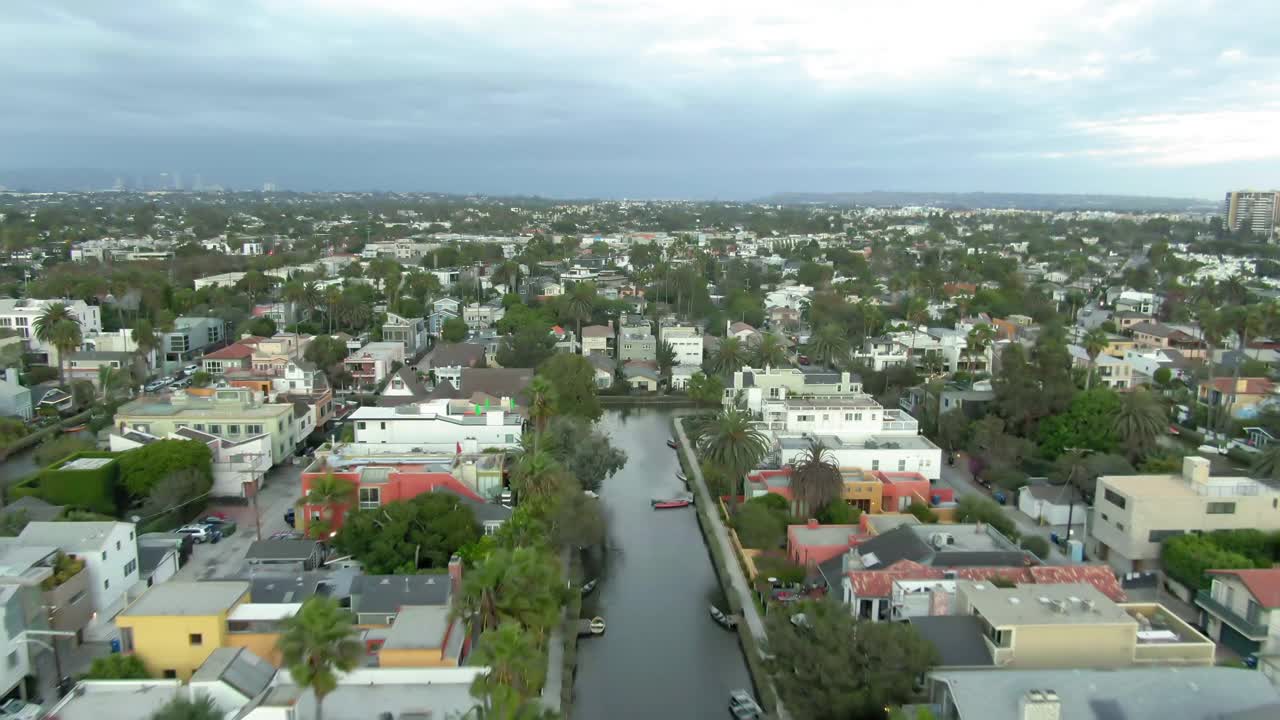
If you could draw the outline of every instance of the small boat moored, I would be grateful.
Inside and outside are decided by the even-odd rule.
[[[598,578],[585,582],[580,589],[581,595],[585,596],[591,593],[596,587],[598,583]]]
[[[713,620],[726,629],[735,629],[737,625],[737,619],[727,615],[715,606],[710,604],[709,608],[710,614]]]
[[[668,439],[667,442],[668,447],[674,449],[678,449],[679,445],[675,439]]]
[[[655,498],[651,500],[652,509],[670,509],[687,507],[692,504],[692,499],[688,497],[666,498],[668,499]]]
[[[72,434],[76,433],[81,432],[87,429],[87,423],[79,425],[68,427],[63,428],[62,432],[66,434]]]
[[[675,477],[687,486],[688,482],[687,476],[682,472],[677,472]]]

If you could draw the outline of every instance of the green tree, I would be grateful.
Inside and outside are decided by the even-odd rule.
[[[748,353],[741,340],[735,337],[727,337],[721,339],[708,361],[708,369],[717,375],[728,376],[744,367],[748,361]]]
[[[249,321],[245,326],[245,330],[248,334],[259,337],[271,337],[275,335],[277,331],[277,327],[275,321],[269,317],[256,317]]]
[[[530,631],[540,643],[559,619],[563,588],[559,563],[555,556],[540,548],[522,547],[513,550],[502,548],[495,551],[482,563],[465,576],[455,612],[486,631],[496,630],[503,622],[513,622]]]
[[[806,602],[769,614],[766,621],[769,641],[766,665],[786,707],[794,717],[814,720],[883,719],[886,707],[907,703],[915,698],[915,681],[938,661],[932,645],[909,624],[857,620],[842,604],[829,602]],[[803,616],[803,621],[791,622],[796,616]]]
[[[1066,413],[1047,417],[1040,422],[1038,433],[1038,442],[1041,453],[1046,459],[1055,459],[1070,448],[1085,449],[1100,452],[1109,452],[1117,446],[1118,442],[1116,418],[1122,407],[1120,399],[1111,389],[1099,388],[1079,393],[1072,401]]]
[[[194,470],[212,486],[212,453],[205,444],[186,440],[159,440],[122,454],[118,456],[121,482],[131,497],[140,500],[149,496],[153,488],[165,478],[176,472]]]
[[[1086,391],[1090,388],[1096,363],[1096,359],[1103,350],[1111,344],[1107,332],[1099,328],[1094,328],[1087,333],[1083,340],[1083,346],[1089,359],[1089,366],[1085,387]]]
[[[698,371],[690,378],[686,391],[690,398],[700,405],[717,405],[721,403],[724,392],[724,383],[717,375],[708,375]]]
[[[136,346],[136,353],[143,358],[148,368],[151,368],[151,357],[154,352],[163,348],[163,338],[158,334],[151,321],[144,318],[137,321],[131,332],[131,337]]]
[[[191,387],[201,388],[209,386],[212,382],[212,374],[202,370],[196,372],[191,375]]]
[[[1162,567],[1169,577],[1194,590],[1209,589],[1212,580],[1205,572],[1211,569],[1246,569],[1255,567],[1255,563],[1246,555],[1226,549],[1216,542],[1213,535],[1183,534],[1168,538],[1163,541],[1160,556]]]
[[[415,573],[421,571],[447,567],[449,560],[459,549],[477,541],[481,536],[481,529],[471,508],[457,496],[447,492],[427,492],[406,501],[395,501],[370,509],[358,509],[347,514],[334,543],[341,551],[357,558],[369,574]]]
[[[817,362],[830,367],[834,367],[847,360],[850,350],[850,343],[847,333],[841,328],[833,323],[822,327],[811,337],[807,347],[809,356]]]
[[[755,549],[772,550],[780,547],[785,539],[787,523],[785,510],[779,511],[773,510],[758,498],[742,505],[733,516],[732,525],[743,547]]]
[[[336,689],[340,675],[353,670],[358,666],[363,653],[352,624],[351,614],[340,608],[336,600],[326,597],[314,596],[305,601],[299,611],[282,622],[282,630],[277,646],[281,653],[284,666],[288,668],[294,682],[301,687],[310,688],[315,696],[315,720],[323,720],[323,702],[326,696]]]
[[[545,432],[548,423],[555,413],[555,390],[545,376],[537,375],[531,381],[526,390],[528,401],[528,413],[535,432],[539,434]]]
[[[747,472],[759,465],[770,448],[770,441],[755,425],[751,412],[734,407],[725,409],[716,415],[694,416],[686,427],[691,431],[692,439],[702,458],[708,460],[722,468],[731,481],[732,506],[736,509],[739,495]]]
[[[1044,560],[1048,558],[1050,550],[1049,542],[1043,537],[1036,535],[1032,535],[1023,538],[1020,543],[1020,547],[1032,553],[1039,559]]]
[[[753,358],[754,367],[779,367],[787,364],[788,357],[787,350],[781,337],[771,332],[761,334],[760,340],[754,349]]]
[[[511,484],[523,499],[543,499],[556,495],[565,483],[565,470],[548,451],[544,450],[522,452],[511,472]]]
[[[656,347],[656,359],[662,379],[663,378],[669,382],[671,375],[671,370],[675,363],[676,358],[676,354],[674,349],[669,342],[663,341]]]
[[[957,449],[965,446],[969,439],[971,423],[969,419],[961,409],[957,408],[942,413],[938,418],[938,438],[942,445],[949,451],[953,452]]]
[[[476,649],[474,663],[490,668],[488,673],[477,677],[473,692],[479,697],[485,697],[491,694],[493,685],[497,685],[512,689],[524,701],[536,696],[544,683],[547,665],[536,638],[518,623],[509,621],[500,624],[497,628],[482,634]]]
[[[324,475],[311,480],[308,490],[296,503],[297,507],[316,506],[322,508],[320,522],[323,527],[318,530],[312,527],[315,521],[307,521],[307,532],[318,539],[323,539],[315,533],[325,534],[334,524],[339,509],[350,508],[356,498],[356,485],[352,482],[327,471]]]
[[[115,653],[94,659],[84,679],[99,680],[136,680],[147,679],[151,677],[140,657],[132,654]]]
[[[599,491],[603,481],[612,476],[627,464],[627,453],[612,445],[607,434],[599,431],[588,421],[573,416],[557,416],[552,419],[547,427],[546,449],[570,475],[576,478],[584,490]]]
[[[539,375],[544,376],[553,389],[556,414],[580,417],[593,421],[600,418],[602,411],[597,394],[594,367],[582,356],[558,353],[540,365]]]
[[[1121,401],[1119,409],[1114,416],[1113,429],[1122,447],[1124,447],[1129,460],[1133,462],[1155,449],[1159,437],[1165,433],[1168,420],[1167,415],[1157,399],[1145,388],[1139,387],[1126,394]]]
[[[504,368],[535,368],[541,365],[555,354],[555,339],[546,331],[545,327],[527,326],[520,328],[514,333],[504,337],[496,356],[497,363]]]
[[[311,339],[303,353],[304,359],[327,371],[339,366],[347,356],[348,350],[345,343],[341,340],[332,336],[322,335]]]
[[[843,479],[834,456],[821,440],[811,437],[808,448],[793,462],[791,482],[794,503],[793,514],[800,517],[812,517],[831,502],[840,500],[843,489]]]
[[[442,341],[455,343],[464,341],[468,336],[470,332],[468,325],[460,318],[449,318],[444,323],[441,332]]]
[[[204,693],[197,693],[191,698],[180,695],[175,697],[149,716],[149,720],[223,720],[224,715],[212,697]]]
[[[594,283],[576,283],[564,297],[564,313],[567,318],[573,320],[576,324],[576,337],[581,338],[582,321],[590,318],[598,300]]]
[[[964,495],[959,498],[956,507],[956,521],[960,523],[969,523],[984,522],[1007,537],[1014,540],[1019,539],[1016,526],[1011,518],[1006,514],[1001,506],[989,498],[977,495]]]

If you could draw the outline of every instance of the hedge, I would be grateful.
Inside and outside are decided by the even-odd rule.
[[[30,496],[36,497],[56,505],[71,506],[114,516],[118,514],[117,493],[119,470],[118,454],[109,452],[83,452],[72,455],[41,471],[37,475],[10,489],[9,496],[14,499]],[[61,468],[76,460],[86,458],[109,458],[113,461],[96,468],[67,470]]]

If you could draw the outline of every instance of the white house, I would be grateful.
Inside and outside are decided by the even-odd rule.
[[[376,385],[393,372],[392,365],[396,363],[403,364],[405,359],[405,348],[403,342],[370,342],[344,360],[345,369],[351,374],[356,383]]]
[[[806,285],[790,285],[771,291],[765,295],[764,302],[766,307],[784,307],[800,311],[813,295],[814,288]]]
[[[1021,511],[1033,519],[1049,525],[1067,525],[1069,521],[1074,525],[1083,523],[1088,511],[1087,504],[1077,501],[1072,509],[1069,499],[1072,495],[1066,486],[1038,485],[1026,485],[1019,491],[1018,506]]]
[[[85,562],[85,570],[89,575],[89,585],[96,614],[85,629],[86,639],[101,641],[115,635],[114,618],[128,603],[127,591],[139,581],[138,551],[134,524],[126,522],[71,522],[53,521],[49,522],[29,522],[18,537],[19,542],[32,545],[53,546]]]
[[[918,422],[904,411],[885,408],[868,395],[850,397],[798,398],[765,401],[762,408],[763,426],[772,432],[779,463],[788,464],[797,461],[810,445],[811,439],[817,437],[827,446],[840,467],[889,472],[915,472],[933,481],[940,478],[942,451],[926,437],[919,434]]]
[[[701,365],[676,365],[671,368],[670,387],[674,390],[686,390],[690,381],[694,375],[702,371]]]
[[[194,279],[194,289],[197,291],[209,287],[233,287],[246,276],[246,272],[227,272]]]
[[[0,375],[0,417],[14,417],[24,420],[30,420],[34,414],[31,391],[20,384],[17,368],[6,368]]]
[[[660,342],[670,345],[675,354],[674,365],[700,365],[703,357],[703,332],[698,328],[691,325],[667,325],[659,327],[659,334]]]
[[[80,322],[82,336],[102,333],[100,307],[89,305],[78,299],[22,299],[0,298],[0,329],[12,330],[25,340],[31,353],[42,357],[51,365],[56,364],[59,360],[56,348],[41,341],[35,335],[34,328],[36,321],[48,306],[60,303],[68,307],[70,314]]]
[[[502,398],[487,405],[473,405],[470,401],[438,399],[389,407],[364,406],[352,413],[349,420],[355,423],[354,440],[357,444],[381,445],[393,449],[455,452],[460,446],[464,452],[493,448],[517,448],[522,434],[524,419],[516,410],[512,398]]]

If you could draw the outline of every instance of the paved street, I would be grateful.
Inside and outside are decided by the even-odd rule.
[[[199,580],[239,575],[249,547],[257,538],[253,504],[244,506],[236,505],[211,505],[209,509],[224,513],[237,524],[237,530],[232,536],[217,543],[196,545],[188,562],[176,575],[178,580]],[[273,468],[267,475],[257,503],[261,518],[261,536],[266,539],[274,532],[290,529],[283,519],[285,511],[300,498],[300,476],[305,464],[285,464]]]

